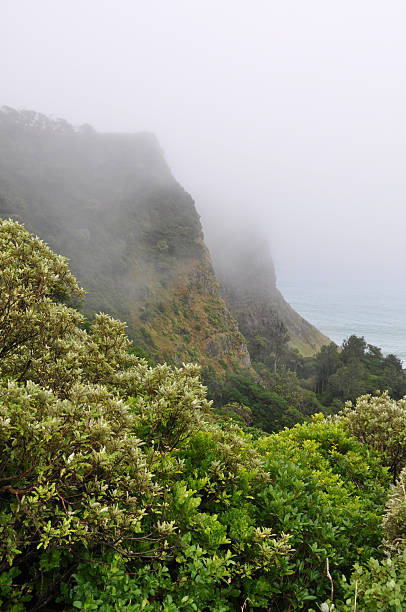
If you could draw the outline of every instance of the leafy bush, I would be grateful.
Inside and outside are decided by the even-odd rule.
[[[397,483],[393,487],[387,504],[383,522],[383,529],[387,547],[391,550],[406,549],[406,469],[404,468],[400,474]]]
[[[348,611],[370,612],[387,611],[400,612],[406,608],[406,481],[406,470],[403,469],[395,486],[392,487],[392,492],[387,503],[383,521],[384,544],[387,554],[386,558],[380,561],[372,557],[367,562],[362,564],[356,563],[351,578],[348,583],[344,577],[341,584],[344,592],[339,610]]]
[[[366,565],[356,564],[350,582],[343,581],[344,592],[342,602],[337,605],[337,610],[344,612],[386,612],[403,612],[406,608],[406,549],[393,557],[388,557],[381,561],[371,558]]]
[[[347,403],[346,407],[342,414],[343,423],[354,436],[363,443],[367,444],[381,453],[384,462],[389,468],[395,482],[400,472],[406,463],[406,398],[397,401],[390,398],[388,391],[374,396],[365,395],[358,398],[355,404]]]
[[[279,595],[275,596],[275,610],[295,610],[308,605],[312,601],[325,601],[329,595],[330,585],[326,573],[326,557],[330,562],[330,570],[336,582],[342,573],[349,575],[354,561],[366,561],[376,550],[382,537],[381,518],[388,480],[387,472],[380,464],[377,456],[359,443],[338,423],[325,423],[321,415],[313,421],[259,440],[258,445],[265,454],[264,470],[269,473],[270,483],[264,486],[257,503],[260,520],[277,533],[288,531],[291,544],[294,549],[290,575],[278,577],[272,587]]]
[[[43,573],[39,568],[50,555],[64,551],[75,555],[103,546],[112,547],[127,555],[142,554],[142,547],[131,545],[131,537],[138,531],[141,544],[143,540],[141,525],[147,501],[153,505],[159,491],[152,479],[140,441],[134,434],[134,417],[124,403],[113,396],[103,387],[92,385],[76,385],[71,393],[71,401],[59,399],[49,392],[29,382],[24,388],[12,382],[0,388],[2,479],[0,513],[1,537],[0,553],[4,566],[11,564],[18,568],[22,576],[30,576],[28,582],[38,580]],[[163,544],[166,526],[155,520],[156,553]],[[53,581],[60,567],[53,567],[45,581],[44,591],[48,581]]]

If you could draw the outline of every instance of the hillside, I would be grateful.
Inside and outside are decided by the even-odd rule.
[[[318,352],[322,346],[328,344],[330,340],[295,311],[286,301],[277,287],[275,270],[267,241],[262,240],[258,228],[242,227],[241,223],[235,223],[234,226],[222,229],[221,237],[214,228],[209,227],[212,237],[209,243],[213,259],[216,275],[220,283],[223,295],[228,307],[237,320],[241,331],[247,340],[250,354],[254,362],[262,359],[262,353],[274,347],[281,325],[286,332],[291,349],[296,349],[304,356],[311,356]]]
[[[2,217],[13,216],[71,260],[71,267],[88,293],[82,308],[90,315],[100,309],[127,322],[129,336],[158,360],[195,361],[212,364],[221,369],[232,366],[247,367],[250,362],[245,343],[220,294],[193,200],[173,178],[155,137],[149,134],[98,134],[86,126],[77,131],[63,121],[28,112],[18,113],[7,108],[0,114],[0,213]]]
[[[0,216],[10,216],[23,223],[56,250],[69,258],[72,270],[87,291],[86,300],[79,306],[90,316],[101,310],[126,321],[130,338],[158,361],[166,360],[172,362],[193,361],[212,366],[218,371],[250,367],[250,359],[244,333],[251,350],[255,353],[253,337],[267,337],[272,331],[274,322],[282,319],[287,325],[292,344],[304,354],[314,353],[327,339],[294,312],[276,289],[271,258],[261,259],[263,254],[240,251],[238,258],[234,257],[236,248],[228,241],[233,269],[216,267],[223,289],[221,293],[203,237],[201,225],[193,200],[173,177],[155,137],[149,133],[127,134],[98,134],[89,125],[75,129],[63,120],[51,119],[37,113],[4,108],[0,115]]]

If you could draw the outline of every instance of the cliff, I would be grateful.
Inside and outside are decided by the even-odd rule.
[[[52,249],[68,257],[73,272],[88,292],[85,302],[79,306],[90,316],[99,311],[107,312],[127,322],[129,336],[155,359],[173,362],[193,361],[212,366],[218,372],[250,367],[250,352],[254,361],[264,361],[264,354],[277,352],[275,335],[281,322],[288,330],[291,345],[305,355],[314,353],[329,340],[296,313],[285,301],[277,289],[272,260],[255,235],[241,243],[239,233],[231,231],[228,220],[217,222],[221,248],[213,248],[217,273],[222,289],[218,284],[193,200],[173,177],[155,137],[149,133],[127,134],[99,134],[87,125],[76,130],[63,120],[48,118],[38,113],[4,108],[0,113],[0,216],[16,218],[47,242]]]
[[[330,342],[328,338],[296,312],[285,300],[277,287],[275,270],[267,241],[260,238],[260,231],[245,226],[244,232],[236,226],[224,230],[222,238],[214,237],[210,245],[216,274],[219,281],[226,304],[238,322],[239,328],[248,342],[248,348],[253,361],[262,361],[264,353],[274,352],[281,329],[286,330],[289,346],[293,349],[297,349],[302,356],[309,356],[314,354],[324,345]]]
[[[249,367],[250,361],[245,340],[241,334],[220,293],[193,200],[172,176],[155,137],[150,134],[98,134],[86,125],[77,131],[62,120],[53,120],[33,112],[20,112],[5,108],[0,115],[0,216],[16,218],[47,242],[53,249],[69,258],[71,269],[88,292],[81,308],[90,315],[96,311],[104,311],[127,322],[130,337],[156,359],[178,362],[193,361],[212,366],[218,371],[236,367]]]

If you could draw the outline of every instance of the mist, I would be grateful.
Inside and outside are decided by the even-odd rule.
[[[233,236],[251,239],[252,226],[269,241],[278,277],[302,276],[367,278],[378,280],[401,277],[406,261],[404,242],[406,177],[403,166],[406,151],[405,84],[404,78],[406,5],[399,0],[328,3],[322,0],[270,2],[159,0],[140,1],[80,0],[3,0],[0,44],[1,104],[63,117],[75,125],[89,123],[100,132],[152,132],[157,136],[174,175],[194,198],[208,238],[222,227],[233,228]]]

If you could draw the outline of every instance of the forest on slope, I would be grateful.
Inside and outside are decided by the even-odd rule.
[[[195,366],[151,365],[133,352],[122,323],[99,313],[90,324],[66,301],[82,293],[65,260],[13,220],[0,222],[0,398],[0,603],[3,610],[108,610],[150,611],[317,610],[343,611],[402,610],[405,605],[406,534],[405,529],[406,399],[392,400],[388,393],[362,396],[333,419],[317,414],[303,424],[272,434],[246,431],[225,415],[215,415]],[[359,339],[350,341],[343,351],[360,345]]]

